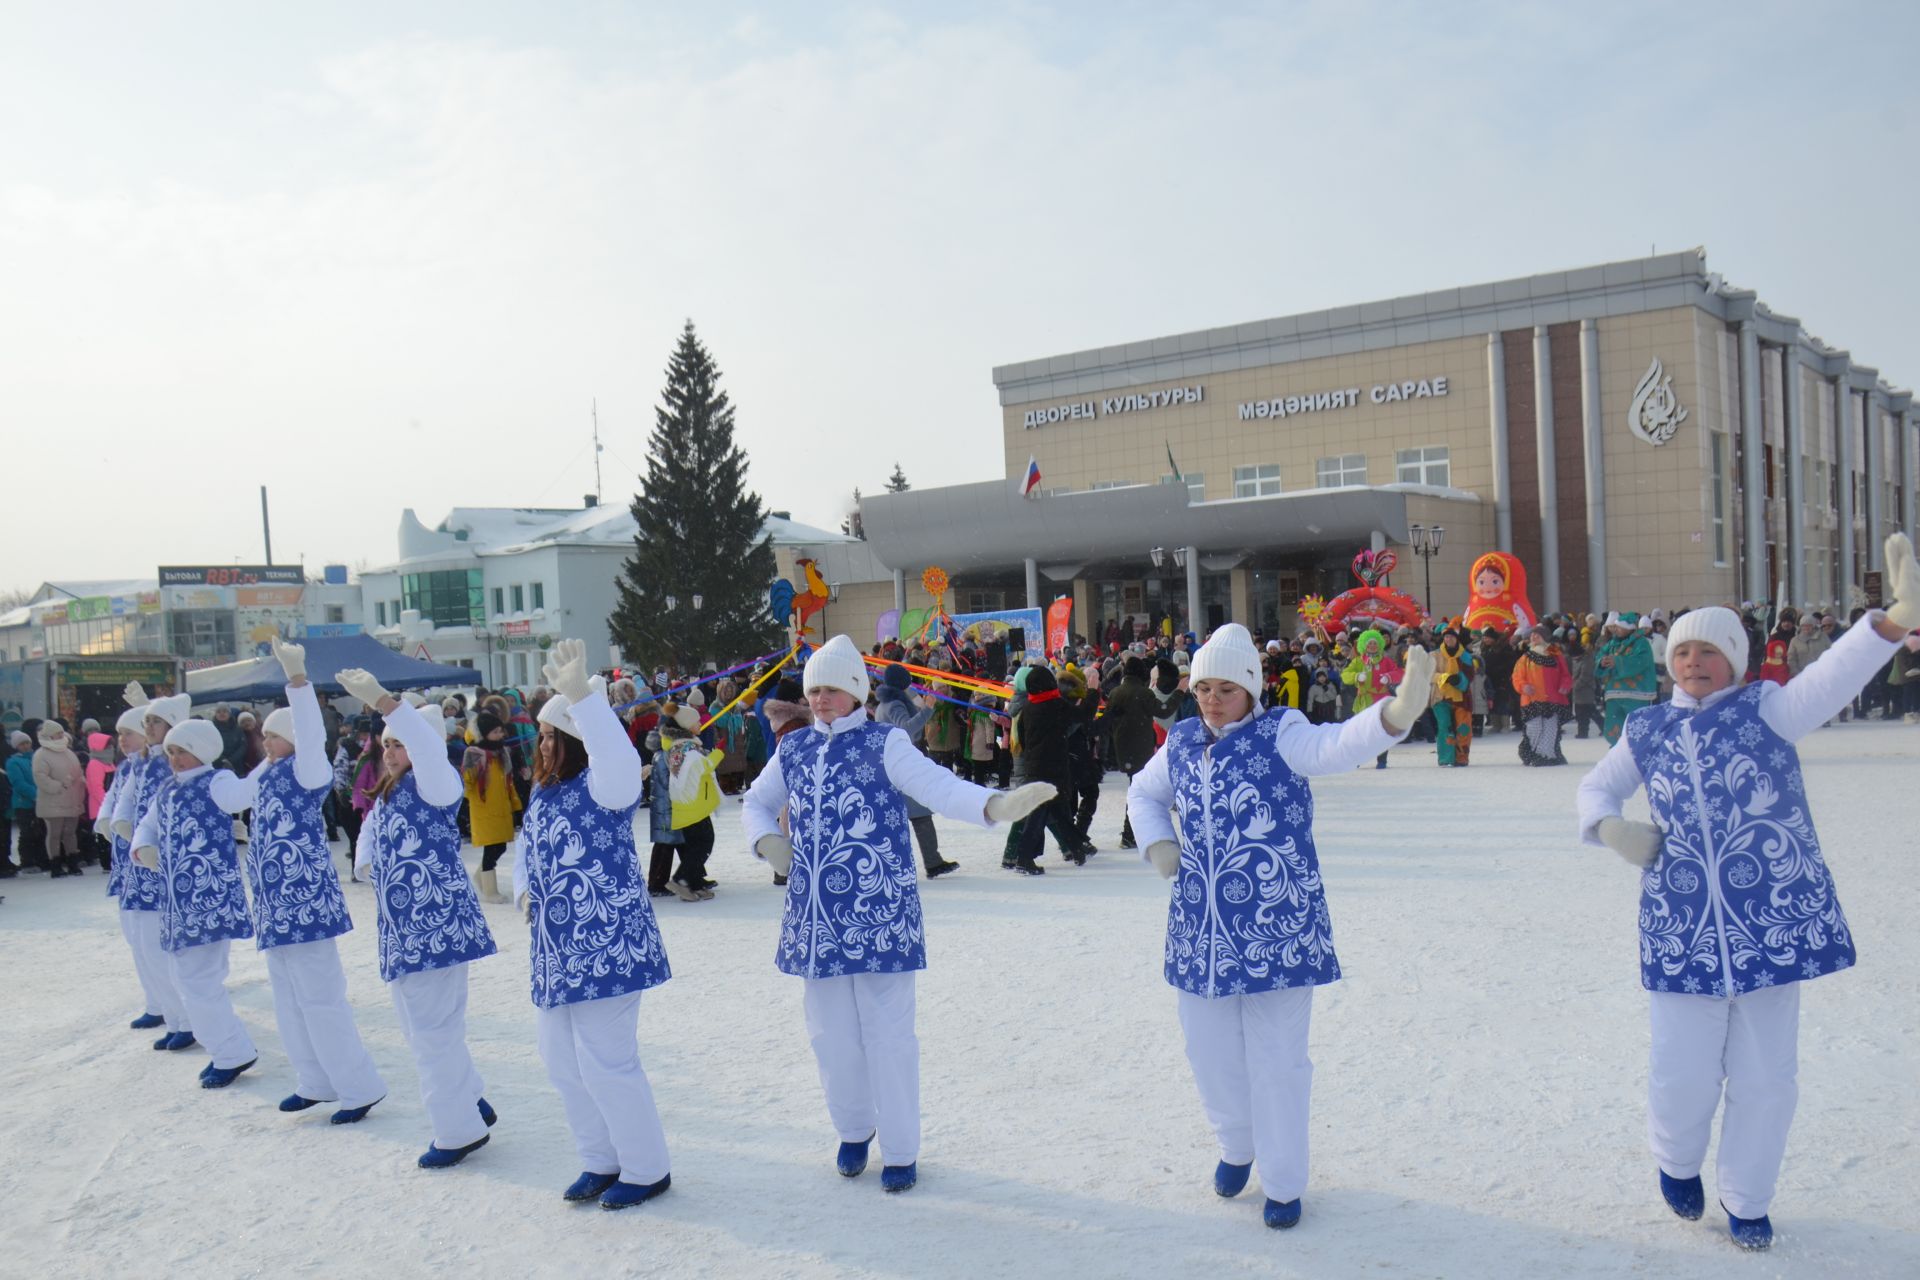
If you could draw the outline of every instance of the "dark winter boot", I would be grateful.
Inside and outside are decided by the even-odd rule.
[[[882,1172],[882,1190],[890,1195],[910,1190],[917,1182],[917,1162],[899,1166],[884,1166]]]
[[[1020,858],[1013,864],[1013,869],[1020,874],[1031,876],[1045,875],[1044,869],[1038,866],[1032,858]]]
[[[1748,1251],[1763,1251],[1770,1248],[1773,1236],[1770,1220],[1766,1215],[1750,1219],[1739,1218],[1727,1210],[1731,1240],[1738,1246]],[[1723,1202],[1721,1208],[1726,1211]]]
[[[1299,1223],[1302,1212],[1302,1203],[1300,1198],[1281,1203],[1270,1198],[1265,1201],[1263,1212],[1263,1219],[1267,1228],[1279,1230],[1292,1228]]]
[[[618,1173],[596,1173],[586,1170],[563,1192],[563,1198],[570,1202],[578,1202],[595,1200],[619,1181]]]
[[[617,1181],[605,1190],[600,1199],[601,1208],[608,1210],[619,1210],[638,1205],[665,1193],[671,1186],[670,1174],[651,1184],[639,1184]]]
[[[851,1178],[859,1176],[867,1168],[869,1157],[869,1147],[875,1135],[870,1135],[868,1139],[857,1142],[842,1142],[839,1146],[836,1159],[837,1169],[841,1176]]]
[[[1690,1221],[1700,1219],[1704,1210],[1704,1193],[1702,1181],[1697,1175],[1688,1179],[1671,1178],[1663,1169],[1659,1174],[1660,1187],[1665,1201],[1677,1216]]]
[[[476,1142],[449,1150],[440,1148],[433,1144],[417,1159],[417,1167],[424,1169],[436,1169],[452,1167],[489,1142],[491,1135],[483,1135]]]
[[[1217,1165],[1214,1177],[1214,1187],[1216,1194],[1224,1198],[1231,1198],[1238,1195],[1247,1184],[1252,1166],[1252,1162],[1236,1165],[1222,1160]]]
[[[164,1025],[164,1019],[160,1014],[152,1013],[143,1013],[141,1016],[131,1021],[130,1028],[134,1030],[146,1030]]]

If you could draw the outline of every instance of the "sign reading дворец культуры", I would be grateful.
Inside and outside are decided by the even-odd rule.
[[[1204,385],[1197,385],[1073,402],[1026,411],[1023,425],[1026,430],[1064,421],[1086,419],[1187,404],[1199,404],[1203,399]]]
[[[1073,420],[1089,420],[1119,414],[1202,403],[1204,396],[1204,385],[1063,403],[1025,411],[1023,425],[1026,430]],[[1243,402],[1237,407],[1240,421],[1289,417],[1304,413],[1354,407],[1358,404],[1363,390],[1357,386]],[[1440,376],[1374,384],[1366,393],[1374,405],[1447,396],[1449,389],[1448,377]]]

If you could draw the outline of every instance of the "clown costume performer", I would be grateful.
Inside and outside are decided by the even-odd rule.
[[[448,758],[441,711],[430,704],[416,709],[395,698],[364,670],[346,668],[335,675],[344,690],[386,718],[382,746],[385,771],[359,836],[355,858],[356,872],[370,875],[376,899],[379,964],[416,1064],[433,1139],[417,1165],[429,1169],[451,1167],[485,1144],[496,1115],[483,1097],[483,1084],[468,1051],[465,1033],[469,963],[497,952],[461,857],[456,813],[464,792],[461,777]]]
[[[1920,621],[1920,567],[1904,534],[1887,541],[1885,560],[1896,603],[1885,613],[1870,612],[1790,684],[1741,683],[1749,642],[1737,614],[1720,606],[1694,610],[1676,620],[1669,634],[1668,664],[1676,682],[1671,702],[1638,709],[1628,717],[1625,734],[1583,781],[1578,796],[1581,840],[1610,847],[1641,871],[1640,978],[1650,995],[1649,1136],[1664,1199],[1677,1215],[1696,1220],[1706,1208],[1702,1171],[1716,1110],[1722,1111],[1715,1187],[1734,1242],[1748,1249],[1766,1249],[1773,1239],[1769,1212],[1797,1098],[1797,1037],[1803,984],[1855,965],[1855,946],[1811,818],[1796,742],[1846,707]],[[1644,785],[1654,822],[1623,819],[1622,803]]]
[[[1004,794],[963,781],[922,754],[899,728],[870,721],[864,707],[870,683],[861,656],[848,636],[834,636],[807,660],[802,681],[814,722],[786,736],[745,798],[745,822],[749,843],[787,882],[776,965],[804,981],[805,1018],[833,1125],[841,1140],[836,1162],[841,1175],[854,1178],[866,1169],[871,1140],[880,1139],[883,1190],[897,1193],[915,1186],[920,1132],[918,1039],[915,1034],[915,978],[927,964],[907,805],[909,796],[938,815],[984,827],[1019,820],[1055,796],[1054,786],[1036,782]],[[788,808],[791,838],[780,833],[782,807]]]
[[[531,997],[536,1008],[539,1051],[561,1100],[583,1170],[563,1194],[566,1201],[598,1200],[604,1209],[625,1209],[659,1195],[671,1186],[666,1138],[636,1044],[641,995],[672,976],[634,844],[634,822],[643,784],[642,763],[598,680],[588,680],[584,642],[564,639],[553,647],[544,675],[555,693],[541,710],[534,756],[534,783],[517,845],[513,891],[530,924]]]
[[[1162,748],[1129,786],[1128,809],[1150,865],[1173,881],[1164,951],[1166,981],[1175,988],[1188,1061],[1221,1153],[1213,1184],[1223,1198],[1238,1195],[1258,1163],[1266,1226],[1282,1230],[1298,1223],[1308,1175],[1308,1119],[1312,1073],[1307,1036],[1314,988],[1341,978],[1315,849],[1309,777],[1348,771],[1401,738],[1425,709],[1434,689],[1432,654],[1410,648],[1399,692],[1339,725],[1314,725],[1295,709],[1261,709],[1259,659],[1245,627],[1229,624],[1217,629],[1192,660],[1192,684],[1202,715],[1178,723]]]

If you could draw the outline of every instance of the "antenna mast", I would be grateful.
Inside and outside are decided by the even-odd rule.
[[[592,401],[593,434],[596,483],[595,493],[596,503],[603,499],[601,476],[600,457],[603,447],[600,443],[598,433],[597,406],[597,396]]]

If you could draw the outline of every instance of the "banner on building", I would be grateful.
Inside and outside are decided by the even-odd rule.
[[[960,640],[981,644],[1007,641],[1011,631],[1018,629],[1024,631],[1026,647],[1035,647],[1044,634],[1044,620],[1040,608],[1010,609],[950,615]]]
[[[160,587],[190,587],[194,586],[235,587],[271,584],[302,586],[305,581],[303,566],[227,565],[204,566],[159,566],[157,573]]]
[[[1047,651],[1050,656],[1058,655],[1068,648],[1070,640],[1070,629],[1073,603],[1071,596],[1063,596],[1052,602],[1047,611]]]

